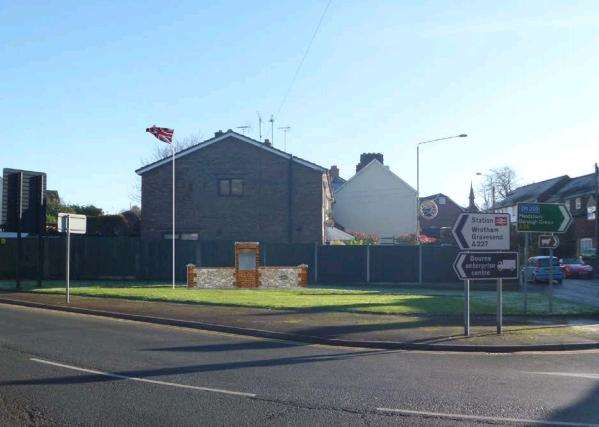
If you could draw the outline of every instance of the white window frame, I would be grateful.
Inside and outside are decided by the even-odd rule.
[[[580,254],[581,254],[592,251],[594,249],[593,244],[593,239],[591,238],[581,238],[579,241],[579,248]]]

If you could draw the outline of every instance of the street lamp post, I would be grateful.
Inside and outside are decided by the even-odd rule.
[[[467,137],[467,133],[458,135],[434,139],[432,140],[422,141],[417,143],[417,178],[416,201],[416,237],[418,245],[418,258],[419,262],[418,275],[418,283],[422,286],[422,246],[420,237],[420,233],[421,229],[420,224],[420,179],[419,155],[420,145],[437,142],[450,139]]]

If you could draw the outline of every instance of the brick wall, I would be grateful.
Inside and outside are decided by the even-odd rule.
[[[228,138],[176,160],[176,219],[177,233],[198,233],[201,240],[237,240],[271,242],[296,242],[322,242],[322,173],[294,162],[291,168],[289,160],[232,137]],[[172,169],[170,162],[142,174],[142,223],[141,230],[143,239],[161,238],[171,231],[171,189]],[[244,180],[244,196],[223,197],[218,194],[218,179],[240,178]],[[289,207],[289,179],[291,175],[293,184],[291,191],[291,211]],[[289,216],[291,212],[291,234]]]
[[[249,286],[235,274],[235,269],[231,267],[215,268],[197,267],[191,264],[187,266],[187,288],[246,288],[250,287],[269,288],[295,288],[307,286],[308,267],[306,265],[283,267],[260,267],[256,270],[259,280]]]

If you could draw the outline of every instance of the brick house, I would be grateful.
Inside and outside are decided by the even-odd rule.
[[[431,201],[435,203],[438,209],[438,213],[434,218],[430,219],[420,216],[420,220],[421,234],[431,237],[439,239],[443,242],[453,241],[453,237],[451,237],[451,231],[460,214],[466,211],[463,207],[459,205],[448,196],[441,193],[419,198],[421,203],[427,201]]]
[[[517,188],[508,194],[506,198],[497,203],[490,209],[495,212],[510,212],[513,223],[517,221],[517,204],[527,202],[564,203],[571,213],[574,219],[573,224],[566,233],[560,236],[560,246],[557,251],[560,255],[571,256],[592,253],[596,251],[597,244],[595,214],[596,216],[596,202],[595,197],[596,185],[599,185],[596,173],[593,173],[572,178],[567,175],[557,177]]]
[[[592,253],[597,246],[595,224],[596,207],[595,194],[597,182],[595,173],[572,178],[551,196],[547,201],[552,203],[559,202],[563,202],[570,211],[574,218],[574,222],[569,231],[562,239],[562,242],[570,242],[576,249],[576,255]]]
[[[517,222],[517,203],[529,203],[546,202],[554,194],[567,183],[570,179],[567,175],[563,175],[542,181],[522,186],[515,189],[508,193],[506,197],[494,204],[489,210],[493,212],[509,213],[512,222]]]
[[[327,169],[272,147],[268,140],[261,142],[229,130],[216,132],[214,137],[177,153],[175,158],[176,178],[176,234],[183,239],[308,243],[325,241],[326,227],[332,223],[331,212],[332,196]],[[170,157],[142,167],[135,172],[142,177],[142,208],[141,235],[143,239],[162,239],[170,235],[172,217],[171,210],[172,186],[172,162]]]

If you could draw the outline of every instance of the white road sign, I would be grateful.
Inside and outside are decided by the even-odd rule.
[[[75,234],[86,234],[86,216],[84,215],[68,213],[58,213],[58,232],[64,233],[69,232]]]
[[[510,218],[509,214],[503,213],[461,213],[453,228],[452,232],[455,239],[461,249],[470,251],[493,250],[510,250]]]
[[[518,279],[518,252],[459,252],[453,265],[454,270],[460,280],[509,279]]]

